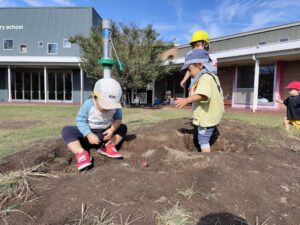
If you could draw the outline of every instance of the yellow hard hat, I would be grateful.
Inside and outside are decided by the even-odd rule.
[[[209,36],[208,33],[202,30],[197,30],[199,31],[195,31],[192,36],[190,43],[196,42],[199,41],[206,41],[208,44],[209,40]]]

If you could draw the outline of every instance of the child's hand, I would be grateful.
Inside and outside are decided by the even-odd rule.
[[[278,99],[277,98],[276,102],[283,104],[283,101]]]
[[[113,133],[112,129],[108,129],[104,132],[103,133],[105,142],[106,140],[110,140],[112,138],[113,134]]]
[[[186,83],[183,79],[180,83],[180,86],[183,88],[185,88],[185,85]]]
[[[188,104],[187,99],[185,98],[176,98],[176,102],[175,100],[174,104],[176,108],[181,108]]]
[[[87,135],[88,140],[90,144],[99,144],[100,142],[99,138],[98,137],[98,136],[93,133],[91,133]]]

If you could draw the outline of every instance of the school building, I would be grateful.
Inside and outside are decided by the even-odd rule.
[[[0,8],[0,102],[6,102],[81,103],[89,96],[92,89],[93,82],[83,71],[81,67],[80,50],[78,45],[70,43],[69,38],[78,34],[89,36],[91,28],[99,25],[101,18],[97,12],[91,7],[19,7],[17,8]],[[218,59],[218,73],[222,86],[226,104],[236,108],[269,109],[278,109],[282,107],[274,100],[287,97],[286,85],[291,81],[300,79],[300,22],[288,24],[231,35],[212,39],[210,43],[211,56]],[[165,53],[166,63],[171,63],[176,66],[173,71],[159,80],[149,83],[145,89],[131,89],[131,102],[138,96],[141,104],[154,104],[156,97],[165,102],[168,96],[177,97],[187,97],[188,82],[185,88],[180,87],[180,82],[184,75],[179,70],[184,61],[185,54],[192,49],[189,44],[179,46]]]
[[[92,7],[31,7],[26,8],[0,8],[0,102],[53,102],[80,103],[89,96],[92,89],[92,82],[87,77],[81,68],[80,51],[78,45],[70,43],[69,38],[78,34],[89,36],[91,28],[97,26],[102,19]]]
[[[231,35],[212,39],[210,43],[210,50],[212,58],[217,58],[218,62],[218,75],[220,79],[224,94],[226,104],[236,108],[267,109],[278,109],[284,106],[278,104],[275,100],[279,98],[285,98],[289,95],[285,88],[289,82],[295,80],[300,81],[300,22],[297,22],[288,24]],[[179,68],[183,64],[185,54],[192,49],[189,44],[176,47],[175,51],[166,57],[174,56],[168,63],[178,65],[178,69],[171,74],[162,79],[155,82],[155,96],[164,99],[168,95],[175,97],[187,96],[187,90],[180,87],[180,82],[185,74],[179,73]]]

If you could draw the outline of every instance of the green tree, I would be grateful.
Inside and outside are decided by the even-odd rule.
[[[123,65],[123,74],[118,73],[116,68],[114,65],[112,72],[113,77],[120,82],[124,95],[125,99],[128,99],[128,90],[134,88],[141,88],[146,87],[146,85],[159,77],[169,73],[171,66],[162,66],[161,54],[167,50],[173,47],[173,43],[164,41],[159,38],[159,33],[156,32],[150,24],[142,29],[131,23],[128,25],[121,23],[118,26],[113,24],[112,40],[117,52],[119,58]],[[103,77],[103,70],[102,65],[98,64],[98,59],[101,58],[102,52],[102,46],[101,27],[96,29],[92,29],[90,37],[85,37],[81,35],[70,38],[71,42],[76,43],[80,46],[81,52],[82,67],[89,77],[96,79]]]

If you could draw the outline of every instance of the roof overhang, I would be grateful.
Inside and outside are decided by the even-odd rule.
[[[214,52],[210,54],[212,58],[216,58],[218,60],[218,64],[221,63],[229,63],[231,62],[236,64],[239,61],[252,60],[253,56],[258,59],[275,58],[278,60],[282,59],[283,60],[288,56],[296,55],[300,55],[300,40],[291,41],[281,43],[277,43],[255,46],[246,48],[236,49],[219,52]],[[177,57],[172,60],[166,61],[164,63],[165,65],[170,64],[184,64],[184,57]]]
[[[212,43],[220,41],[227,40],[235,38],[248,36],[250,35],[262,33],[272,31],[284,29],[292,27],[300,26],[300,21],[295,22],[291,23],[275,26],[259,29],[254,30],[250,31],[243,32],[235,34],[224,36],[210,39],[210,43]],[[190,47],[190,44],[183,44],[185,45],[181,45],[177,48],[183,48]]]
[[[78,66],[81,61],[80,57],[73,57],[53,56],[0,56],[0,65],[74,65]]]

